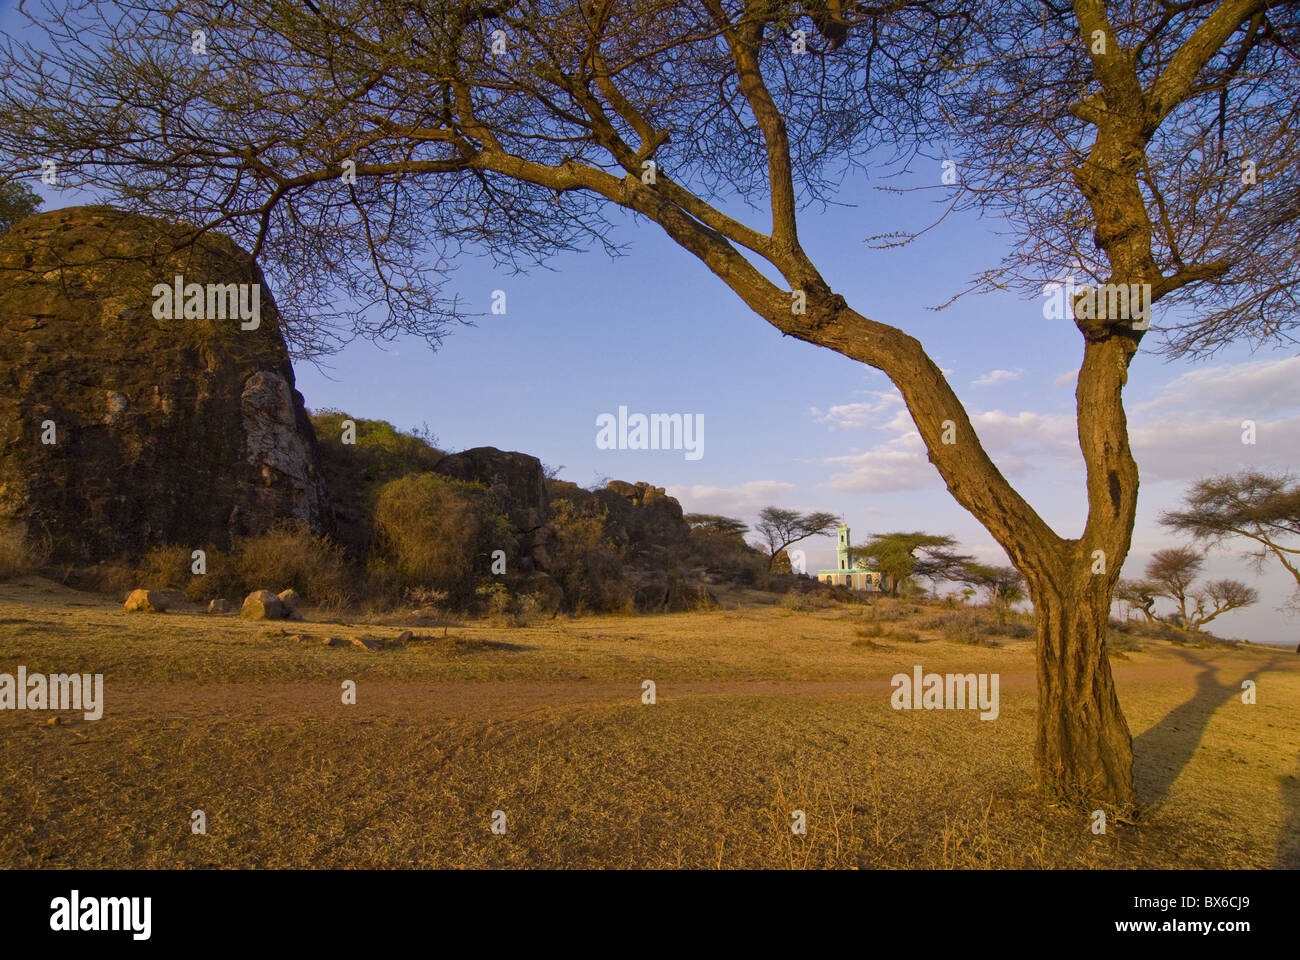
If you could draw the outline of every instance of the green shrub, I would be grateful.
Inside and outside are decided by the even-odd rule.
[[[190,572],[191,560],[191,551],[183,546],[171,544],[160,544],[149,549],[135,567],[135,586],[142,588],[160,591],[182,590],[194,575]]]
[[[831,597],[820,591],[802,591],[796,588],[791,588],[783,595],[780,603],[783,608],[794,611],[804,612],[827,609],[834,606],[834,601]]]
[[[148,550],[134,568],[132,580],[133,586],[152,590],[181,592],[191,602],[202,602],[218,597],[237,598],[246,591],[233,558],[210,544],[202,546],[205,574],[194,573],[195,560],[192,547],[174,544],[159,544]]]
[[[1035,632],[1032,626],[1016,618],[1007,616],[1005,611],[984,607],[962,607],[948,612],[944,612],[927,618],[918,624],[924,629],[935,630],[946,640],[957,643],[984,646],[990,645],[989,637],[1002,636],[1017,638],[1032,636]]]
[[[1143,649],[1134,636],[1127,632],[1118,631],[1112,627],[1108,632],[1106,638],[1106,644],[1109,651],[1114,652],[1137,652]]]
[[[595,612],[633,612],[633,589],[622,577],[626,548],[614,544],[604,536],[608,510],[597,503],[581,505],[566,497],[551,500],[553,534],[549,572],[561,593],[563,609],[574,613]]]
[[[281,521],[264,534],[238,539],[233,552],[234,573],[242,593],[264,588],[276,592],[291,588],[299,594],[304,602],[319,606],[344,606],[353,599],[350,573],[345,563],[342,549],[327,537],[313,535],[305,521]]]
[[[897,629],[891,629],[883,635],[887,638],[903,642],[915,643],[920,641],[920,636],[916,631]]]
[[[988,645],[987,638],[993,631],[990,625],[972,609],[965,609],[942,615],[937,618],[937,627],[942,638],[950,642],[971,645]]]
[[[322,473],[330,493],[335,515],[335,535],[348,551],[349,557],[361,561],[375,549],[374,509],[378,493],[384,484],[407,475],[431,472],[445,456],[427,431],[401,431],[388,422],[352,417],[342,411],[323,410],[310,415],[319,442]],[[401,589],[399,584],[389,584],[396,593],[368,594],[368,602],[391,602]],[[350,420],[355,427],[354,442],[344,443],[344,422]]]
[[[310,415],[323,455],[331,459],[343,457],[353,464],[359,465],[365,480],[380,484],[414,473],[429,472],[445,455],[436,445],[436,439],[425,430],[402,431],[386,421],[351,417],[343,411],[325,409]],[[344,420],[351,420],[355,425],[355,442],[347,445],[342,442]]]
[[[498,580],[489,583],[481,584],[476,591],[480,602],[484,607],[491,622],[496,626],[519,627],[531,626],[534,622],[545,614],[544,600],[536,594],[515,594],[510,592],[504,583]]]
[[[473,605],[477,585],[490,576],[491,554],[496,549],[512,550],[515,536],[507,519],[496,511],[486,487],[427,473],[409,475],[389,482],[380,489],[375,506],[375,522],[380,556],[391,565],[392,581],[404,588],[422,587],[446,592],[449,603],[461,609]]]
[[[0,531],[0,581],[37,573],[48,560],[48,546],[32,543],[25,538],[21,530],[15,526]]]

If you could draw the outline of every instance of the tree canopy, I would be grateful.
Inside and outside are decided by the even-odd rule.
[[[797,511],[770,506],[763,509],[753,530],[761,536],[769,558],[769,569],[774,568],[779,555],[790,546],[813,536],[832,533],[840,521],[834,514],[823,512],[801,513]]]
[[[953,551],[958,542],[952,537],[915,531],[886,533],[873,535],[856,552],[865,558],[871,566],[889,576],[891,594],[896,596],[901,588],[917,577],[934,581],[942,579],[951,580],[958,579],[973,558]]]
[[[1256,590],[1238,581],[1225,579],[1205,583],[1198,588],[1194,584],[1204,565],[1204,554],[1191,547],[1177,547],[1154,552],[1145,570],[1145,581],[1127,584],[1122,597],[1145,612],[1149,620],[1155,618],[1151,610],[1154,598],[1164,597],[1176,603],[1175,624],[1195,633],[1224,612],[1257,603],[1259,597]]]
[[[1297,582],[1290,605],[1300,607],[1300,481],[1288,474],[1273,474],[1248,470],[1239,473],[1206,478],[1194,484],[1185,495],[1182,509],[1162,512],[1159,519],[1162,525],[1212,545],[1236,538],[1253,541],[1258,547],[1249,553],[1259,568],[1272,555]]]
[[[693,528],[701,528],[712,533],[736,537],[742,537],[750,530],[748,524],[741,520],[725,516],[699,513],[684,514],[684,520]]]
[[[16,223],[35,213],[43,203],[43,198],[20,182],[9,180],[0,183],[0,235],[6,233]]]

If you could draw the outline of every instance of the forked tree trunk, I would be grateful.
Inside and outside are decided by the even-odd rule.
[[[1127,813],[1134,803],[1132,738],[1116,694],[1104,639],[1109,610],[1109,597],[1100,597],[1095,583],[1062,584],[1029,583],[1037,621],[1037,674],[1039,701],[1037,720],[1036,756],[1040,785],[1049,793],[1069,802],[1102,803]]]

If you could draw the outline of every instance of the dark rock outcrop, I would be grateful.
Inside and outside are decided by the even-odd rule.
[[[540,461],[535,457],[522,453],[500,450],[493,447],[479,447],[445,456],[433,469],[438,474],[462,481],[481,483],[491,491],[502,513],[507,516],[517,535],[516,555],[517,569],[524,574],[548,567],[549,559],[547,548],[550,540],[548,491],[546,478]]]
[[[608,510],[607,529],[612,539],[642,548],[672,547],[684,544],[689,537],[690,528],[684,519],[679,501],[667,495],[664,489],[642,482],[633,484],[615,480],[609,482],[605,489],[596,491],[595,496]]]
[[[316,443],[278,326],[275,306],[257,264],[228,238],[213,234],[186,245],[187,228],[103,207],[79,207],[32,216],[0,239],[0,522],[18,525],[29,538],[48,540],[54,560],[85,561],[134,554],[160,542],[227,547],[234,536],[263,531],[280,518],[299,518],[318,531],[330,527],[328,498],[319,470]],[[178,275],[187,283],[260,285],[260,314],[256,328],[243,329],[242,317],[159,319],[157,285],[172,284]]]

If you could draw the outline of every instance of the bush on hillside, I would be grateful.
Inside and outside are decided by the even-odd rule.
[[[343,411],[326,409],[309,414],[323,455],[334,459],[341,455],[359,466],[365,481],[383,483],[413,473],[429,472],[445,455],[436,445],[436,439],[426,430],[402,431],[386,421],[351,417]],[[348,419],[355,424],[355,443],[343,443],[344,423]]]
[[[254,589],[265,588],[261,585],[245,588],[233,558],[210,544],[202,546],[205,574],[194,573],[195,559],[191,547],[175,544],[160,544],[147,551],[135,567],[130,588],[143,588],[152,590],[181,592],[191,602],[201,602],[220,597],[237,598]]]
[[[48,559],[48,549],[26,540],[19,528],[14,527],[0,530],[0,582],[38,572]]]
[[[242,593],[264,588],[276,592],[291,588],[307,603],[319,606],[342,606],[354,600],[350,574],[341,548],[329,538],[312,534],[307,524],[301,520],[280,522],[265,534],[237,539],[233,553],[234,581],[239,583]]]
[[[623,612],[632,609],[633,589],[622,577],[626,549],[612,543],[605,537],[606,509],[593,502],[580,507],[571,499],[561,498],[551,501],[553,539],[549,572],[561,591],[564,609],[573,612]]]
[[[375,526],[380,565],[386,562],[391,570],[393,583],[403,589],[419,587],[446,592],[448,603],[461,610],[469,607],[476,599],[476,587],[491,576],[491,554],[496,550],[512,551],[516,537],[507,519],[496,511],[489,492],[483,485],[455,480],[431,473],[410,474],[382,485],[375,502]]]

